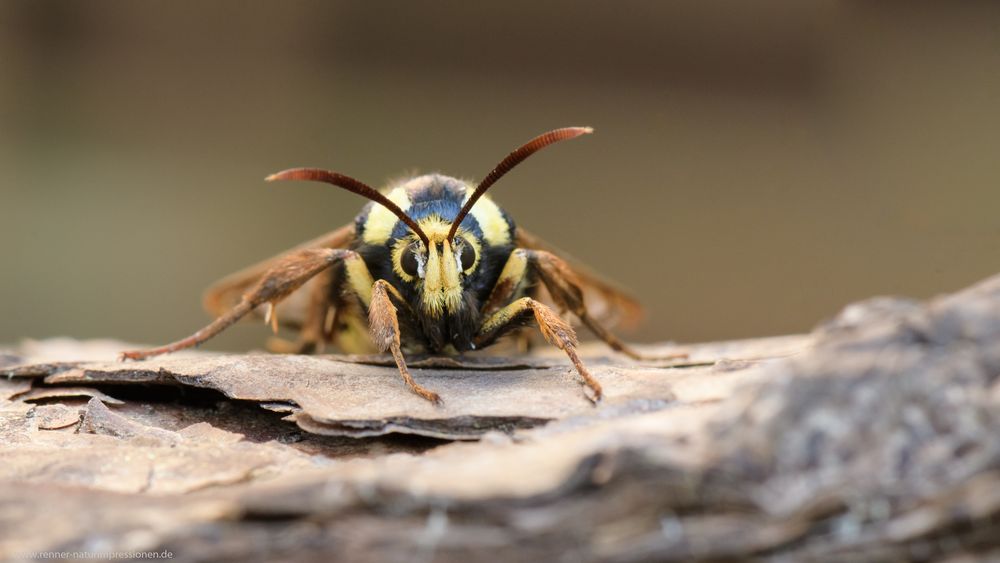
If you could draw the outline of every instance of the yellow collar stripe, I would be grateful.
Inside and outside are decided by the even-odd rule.
[[[364,226],[363,241],[369,244],[384,244],[389,238],[398,220],[395,214],[380,205],[376,204],[372,207]],[[399,206],[405,212],[410,208],[411,202],[405,189],[401,187],[391,190],[387,195],[388,199]]]
[[[501,210],[489,197],[485,196],[478,200],[469,213],[475,218],[483,233],[486,243],[492,246],[499,246],[509,244],[510,240],[509,224],[505,219]],[[467,195],[465,201],[469,200]],[[471,194],[471,191],[466,193]]]

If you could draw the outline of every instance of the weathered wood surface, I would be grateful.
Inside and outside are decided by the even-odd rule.
[[[417,361],[413,375],[443,395],[446,404],[438,409],[409,394],[384,358],[189,354],[133,364],[112,361],[124,343],[51,341],[21,344],[0,356],[0,455],[0,557],[13,558],[40,551],[172,551],[176,560],[457,561],[536,560],[626,561],[755,558],[782,560],[932,560],[1000,554],[1000,277],[925,304],[882,298],[853,305],[809,335],[690,346],[691,358],[683,364],[629,362],[598,347],[588,347],[590,365],[609,391],[605,403],[590,405],[578,381],[559,356]]]

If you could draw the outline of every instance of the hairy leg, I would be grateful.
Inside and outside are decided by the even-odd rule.
[[[309,288],[309,302],[306,317],[299,334],[298,340],[295,344],[296,352],[302,354],[322,353],[328,340],[326,328],[333,314],[331,299],[331,268],[316,275],[316,281]]]
[[[400,373],[405,382],[416,394],[437,405],[441,404],[440,395],[418,384],[410,374],[400,348],[400,335],[397,311],[390,294],[400,303],[404,302],[394,287],[384,280],[377,280],[372,287],[369,311],[369,328],[374,344],[382,351],[391,351]]]
[[[571,312],[598,337],[613,349],[636,359],[658,359],[656,360],[686,358],[688,354],[684,353],[653,357],[644,355],[625,343],[591,316],[585,305],[582,292],[570,268],[558,257],[548,251],[524,250],[529,268],[536,272],[554,300],[563,308]]]
[[[533,299],[526,297],[515,301],[497,311],[484,322],[476,339],[477,347],[485,346],[507,331],[520,326],[526,321],[534,320],[544,338],[549,342],[565,352],[586,384],[593,392],[592,400],[597,403],[604,394],[601,385],[589,372],[583,364],[577,352],[577,339],[573,328],[556,314],[552,309]]]
[[[261,305],[268,304],[271,308],[309,280],[338,261],[357,255],[348,249],[304,249],[291,254],[278,262],[248,291],[244,294],[238,304],[205,327],[188,337],[164,346],[150,349],[123,352],[121,358],[137,360],[181,350],[198,345],[215,336]]]

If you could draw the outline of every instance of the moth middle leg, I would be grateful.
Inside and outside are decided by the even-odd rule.
[[[540,302],[528,297],[523,297],[498,310],[484,321],[475,340],[477,349],[485,346],[511,330],[518,328],[533,320],[546,340],[565,352],[584,381],[593,393],[592,401],[597,402],[604,396],[601,385],[590,373],[581,361],[577,352],[578,341],[574,329],[549,307]]]
[[[556,303],[562,308],[571,312],[595,335],[613,349],[637,360],[665,360],[689,357],[686,353],[681,353],[655,357],[643,354],[631,347],[592,317],[584,302],[582,290],[572,271],[566,263],[556,255],[546,251],[522,249],[514,252],[523,252],[523,258],[527,263],[527,267],[536,274]]]

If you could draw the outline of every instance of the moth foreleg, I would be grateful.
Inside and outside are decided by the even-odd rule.
[[[268,303],[272,309],[277,303],[302,286],[306,282],[338,261],[356,255],[353,251],[341,249],[323,249],[302,250],[285,257],[263,275],[260,280],[245,293],[238,304],[205,327],[188,337],[164,346],[150,349],[122,352],[121,359],[140,359],[181,350],[198,345],[215,336],[261,305]]]
[[[369,310],[369,327],[373,343],[382,352],[391,351],[401,376],[409,387],[418,395],[437,405],[441,403],[440,395],[418,384],[410,374],[401,351],[400,334],[397,310],[389,294],[399,302],[405,303],[395,288],[384,280],[376,280],[372,286]]]

